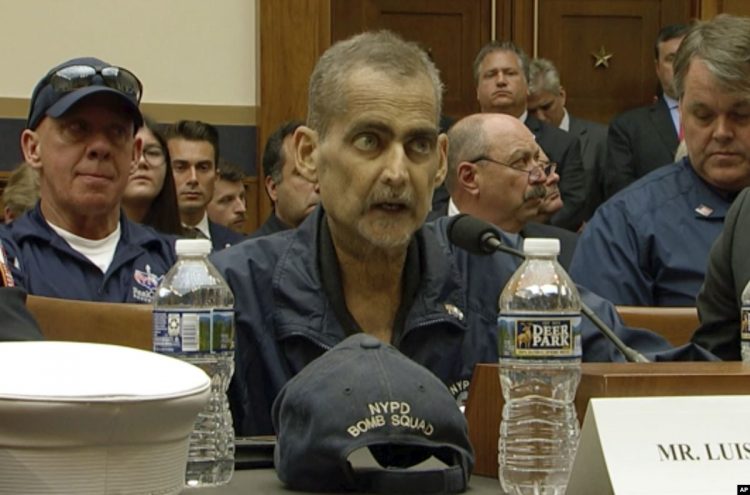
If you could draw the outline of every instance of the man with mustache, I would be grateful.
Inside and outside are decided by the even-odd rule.
[[[497,297],[518,263],[503,253],[485,257],[473,255],[448,243],[446,218],[424,226],[434,190],[446,175],[447,137],[439,132],[442,87],[436,67],[419,46],[386,31],[361,34],[333,45],[320,58],[310,78],[307,123],[294,132],[297,172],[319,186],[321,205],[296,228],[247,241],[211,256],[234,292],[237,329],[235,371],[228,393],[236,432],[240,435],[273,434],[270,411],[274,400],[285,383],[316,358],[353,333],[364,332],[391,343],[412,360],[428,368],[447,385],[459,403],[465,398],[475,363],[497,361]],[[670,346],[658,336],[622,329],[613,307],[600,300],[590,302],[599,315],[642,350],[666,349]],[[584,359],[601,361],[622,359],[618,352],[588,322],[582,325]]]
[[[588,212],[585,175],[578,138],[552,125],[541,121],[529,113],[527,106],[527,99],[529,92],[529,60],[525,52],[512,42],[493,41],[482,47],[475,59],[473,68],[476,85],[477,98],[482,113],[500,113],[516,117],[529,128],[534,135],[538,144],[552,161],[558,164],[563,208],[550,218],[552,224],[574,231],[578,230],[587,217]]]
[[[657,169],[637,181],[602,205],[582,234],[571,267],[571,274],[575,279],[616,304],[651,306],[693,306],[704,278],[710,248],[722,229],[727,210],[741,189],[750,185],[750,90],[747,83],[750,71],[747,55],[750,43],[747,18],[720,16],[711,21],[697,23],[691,28],[678,49],[674,63],[674,81],[688,153],[685,159]]]
[[[522,249],[522,240],[526,237],[551,237],[561,239],[560,263],[567,268],[572,257],[578,235],[558,227],[533,222],[546,198],[548,181],[555,173],[555,166],[551,165],[536,142],[532,133],[516,118],[501,114],[476,114],[465,118],[453,125],[449,132],[448,173],[446,179],[446,186],[450,194],[447,214],[467,213],[491,223],[500,229],[515,247]]]
[[[78,58],[63,63],[51,69],[37,84],[32,94],[27,127],[21,134],[21,145],[26,163],[39,172],[40,199],[35,208],[10,224],[8,254],[17,270],[16,284],[32,294],[62,298],[98,301],[150,303],[158,282],[175,261],[172,244],[151,229],[128,221],[119,207],[131,172],[142,151],[142,142],[135,132],[144,123],[138,107],[142,90],[141,82],[128,70],[94,58]]]

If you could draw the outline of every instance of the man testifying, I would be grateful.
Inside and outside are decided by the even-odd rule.
[[[160,279],[172,265],[175,259],[172,245],[150,228],[130,222],[120,210],[120,204],[131,170],[142,151],[142,141],[134,135],[143,122],[138,108],[142,87],[136,76],[127,70],[94,58],[77,58],[54,67],[39,82],[33,91],[27,125],[21,136],[21,145],[26,162],[39,172],[40,200],[34,209],[10,224],[8,254],[20,269],[15,282],[32,294],[54,297],[97,301],[149,303]]]
[[[496,320],[497,295],[518,264],[501,253],[494,256],[474,256],[449,244],[445,219],[423,227],[434,190],[445,178],[447,137],[439,132],[442,86],[436,69],[419,45],[405,42],[389,32],[365,33],[333,45],[321,56],[310,79],[307,123],[294,133],[297,169],[302,176],[320,186],[321,205],[298,228],[247,241],[211,256],[235,294],[237,333],[236,367],[229,394],[237,434],[246,435],[272,433],[270,407],[283,385],[303,367],[352,333],[365,332],[396,346],[402,353],[428,368],[446,384],[459,402],[465,397],[475,363],[497,361]],[[582,338],[587,360],[621,359],[614,347],[589,326],[584,325]],[[669,348],[664,339],[646,337],[640,332],[632,332],[647,349]],[[617,325],[613,307],[599,313],[609,324]]]

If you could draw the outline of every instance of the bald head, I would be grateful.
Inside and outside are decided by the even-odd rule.
[[[533,176],[529,173],[539,169],[540,149],[528,128],[517,118],[503,114],[476,114],[465,118],[455,124],[449,132],[448,178],[446,183],[453,200],[460,211],[471,214],[490,222],[508,232],[518,232],[538,211],[542,199],[546,194],[544,184],[546,177],[537,173]]]

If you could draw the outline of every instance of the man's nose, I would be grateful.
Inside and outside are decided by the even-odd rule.
[[[246,212],[246,208],[245,201],[241,198],[236,198],[234,202],[235,206],[234,210],[236,213],[240,213],[244,214]]]
[[[110,157],[112,152],[112,145],[106,133],[102,130],[93,131],[89,139],[88,149],[86,154],[87,158],[94,160],[102,160]]]

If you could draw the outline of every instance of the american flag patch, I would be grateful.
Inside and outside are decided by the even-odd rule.
[[[695,210],[695,212],[704,217],[708,217],[712,214],[714,210],[711,208],[703,204],[700,204]]]

